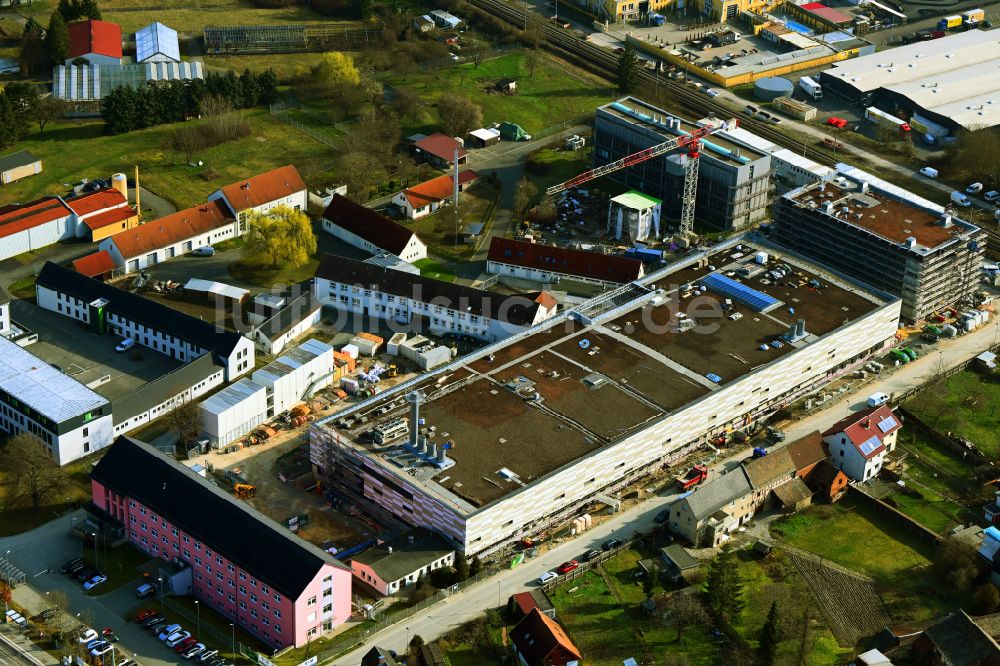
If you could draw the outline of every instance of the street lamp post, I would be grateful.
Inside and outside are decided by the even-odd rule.
[[[197,633],[200,637],[201,634],[200,629],[200,605],[199,600],[195,600],[194,603],[196,607],[197,619]]]
[[[97,536],[96,532],[89,532],[89,536],[93,537],[93,546],[94,552],[95,568],[99,569],[99,557],[97,545]]]
[[[163,585],[162,587],[163,579],[161,575],[157,579],[158,582],[157,589],[161,606],[161,615],[164,609],[163,594]]]
[[[232,651],[234,663],[236,659],[235,640],[235,623],[230,623],[231,630],[232,634]]]

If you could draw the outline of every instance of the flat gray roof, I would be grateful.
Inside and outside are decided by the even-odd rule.
[[[98,394],[12,342],[0,337],[0,388],[7,393],[45,417],[57,423],[86,413],[107,404],[107,400]]]

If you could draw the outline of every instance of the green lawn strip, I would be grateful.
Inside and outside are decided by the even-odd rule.
[[[913,429],[904,429],[898,444],[907,451],[928,462],[934,467],[951,477],[946,480],[953,485],[953,490],[957,493],[966,492],[968,488],[969,473],[974,467],[973,463],[960,460],[955,454],[922,433]]]
[[[871,576],[876,582],[888,610],[897,622],[914,622],[935,617],[956,603],[941,596],[944,592],[936,585],[929,567],[934,548],[873,510],[846,499],[835,505],[815,507],[782,520],[772,526],[772,532],[791,545],[817,554],[836,563]]]
[[[403,128],[404,136],[419,132],[428,133],[440,130],[440,121],[434,104],[443,93],[455,93],[470,99],[482,107],[484,124],[507,121],[519,124],[529,134],[536,133],[545,128],[593,111],[596,106],[606,103],[616,97],[614,89],[584,82],[565,75],[565,65],[545,57],[541,58],[530,77],[522,54],[515,53],[484,61],[477,67],[471,63],[463,64],[444,70],[429,70],[388,78],[385,83],[396,88],[408,88],[417,94],[427,105],[421,118],[409,121]],[[505,95],[488,92],[499,79],[507,77],[517,79],[517,95]]]
[[[973,442],[988,456],[1000,460],[1000,382],[977,373],[965,371],[956,374],[932,386],[907,403],[909,408],[940,432],[952,432]],[[945,404],[938,419],[927,411],[937,406],[937,401],[941,401]],[[976,398],[976,405],[970,404],[970,398]]]
[[[16,281],[9,285],[8,290],[11,294],[19,298],[25,299],[34,297],[36,293],[35,286],[36,280],[36,276],[29,276]]]
[[[445,657],[452,666],[500,666],[504,663],[487,652],[480,650],[469,644],[461,644],[444,650]]]
[[[275,268],[268,265],[262,266],[253,261],[241,261],[230,265],[229,272],[236,279],[264,288],[269,288],[277,286],[298,283],[313,276],[319,263],[319,259],[314,257],[301,267],[281,267]]]
[[[898,510],[915,520],[925,527],[937,533],[942,533],[961,522],[961,516],[964,512],[962,507],[925,488],[918,488],[924,497],[920,500],[897,492],[892,497]]]
[[[115,136],[105,135],[102,121],[51,123],[42,134],[34,133],[19,143],[18,148],[32,152],[44,161],[45,169],[41,174],[5,185],[3,201],[29,201],[45,194],[65,194],[68,185],[86,177],[92,178],[122,172],[132,175],[137,164],[140,169],[140,182],[146,188],[166,198],[179,207],[189,207],[205,201],[208,194],[223,185],[286,164],[296,164],[311,186],[325,183],[311,182],[309,175],[332,163],[329,147],[272,119],[264,108],[245,111],[253,136],[198,151],[193,158],[205,162],[200,168],[179,163],[185,156],[169,154],[161,148],[164,138],[177,125],[165,125]],[[215,176],[207,181],[203,173]]]
[[[585,149],[575,151],[565,150],[557,150],[553,148],[544,148],[532,153],[529,159],[544,166],[545,173],[526,173],[527,178],[537,186],[540,192],[553,185],[566,181],[580,173],[592,168],[589,150]],[[590,183],[583,187],[590,187]]]
[[[281,8],[260,8],[250,0],[195,0],[183,3],[168,3],[153,7],[145,0],[116,0],[101,7],[104,20],[121,24],[123,33],[131,33],[153,21],[159,21],[182,33],[194,36],[201,35],[205,26],[257,25],[272,24],[298,24],[318,21],[335,22],[310,10],[306,6],[296,4]]]
[[[438,280],[449,282],[454,282],[456,277],[452,270],[442,263],[430,258],[426,258],[414,262],[414,266],[418,268],[423,276]]]

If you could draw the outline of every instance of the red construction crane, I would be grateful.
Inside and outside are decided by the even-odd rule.
[[[722,121],[712,125],[701,126],[687,133],[652,147],[642,150],[610,163],[582,173],[566,181],[550,187],[546,191],[546,195],[553,195],[572,187],[659,156],[677,149],[687,148],[689,157],[696,159],[699,155],[698,150],[700,139],[716,132],[737,127],[737,121],[733,119],[728,121]]]

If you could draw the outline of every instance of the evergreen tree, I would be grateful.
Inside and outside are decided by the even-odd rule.
[[[67,24],[76,20],[81,17],[79,0],[59,0],[56,11],[63,19]]]
[[[472,559],[469,564],[469,568],[470,576],[474,576],[479,574],[482,570],[482,563],[478,556],[479,555],[474,555]]]
[[[716,559],[709,566],[706,583],[706,593],[710,607],[717,613],[727,619],[731,619],[740,613],[744,605],[743,594],[743,582],[739,569],[735,551],[727,544]]]
[[[455,565],[458,581],[464,581],[468,579],[470,575],[470,567],[469,562],[464,553],[458,553],[456,556]]]
[[[20,64],[23,71],[31,76],[46,73],[50,62],[46,50],[44,29],[33,15],[27,20],[23,30],[20,45]]]
[[[17,118],[9,98],[5,95],[0,95],[0,149],[5,149],[11,146],[17,142],[19,138],[17,134]]]
[[[765,623],[761,630],[759,645],[759,652],[761,663],[765,666],[773,666],[775,659],[779,641],[780,643],[778,609],[776,601],[772,601]]]
[[[258,77],[248,69],[245,69],[239,78],[239,87],[238,102],[233,105],[240,108],[250,108],[256,106],[260,95],[259,82]]]
[[[637,82],[640,66],[639,59],[634,48],[631,44],[627,43],[619,57],[617,74],[619,88],[621,92],[627,93],[633,90]]]
[[[270,68],[259,75],[258,81],[259,93],[259,98],[258,102],[262,104],[271,104],[277,101],[277,97],[278,81],[275,72]]]
[[[59,12],[55,12],[50,18],[45,38],[45,49],[51,62],[56,65],[63,64],[69,56],[70,50],[70,40],[66,22]]]
[[[17,140],[23,139],[28,133],[31,122],[35,119],[40,103],[40,96],[35,86],[29,83],[16,81],[6,84],[2,94],[9,100],[13,115],[13,132]]]
[[[96,0],[83,0],[80,4],[80,17],[98,20],[102,20],[102,14],[100,9],[97,4]]]

